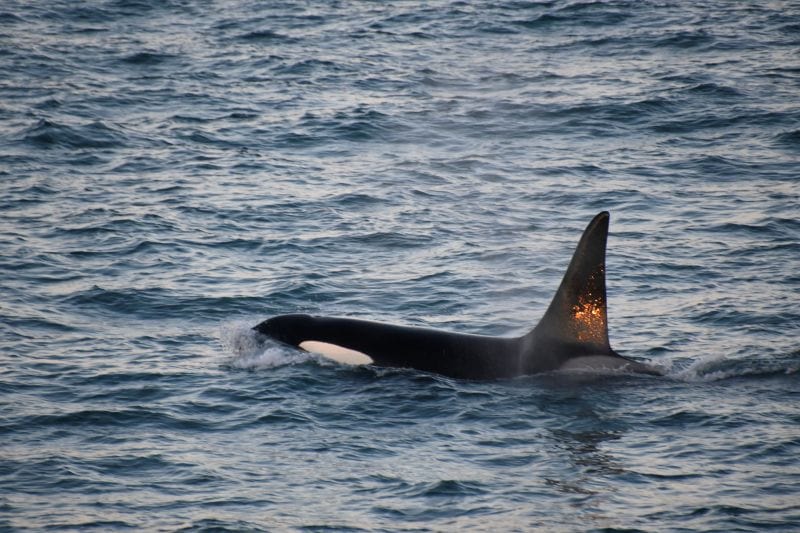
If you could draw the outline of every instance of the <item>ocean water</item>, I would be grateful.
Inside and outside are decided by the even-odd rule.
[[[141,0],[4,0],[0,13],[0,530],[301,531],[788,531],[800,529],[800,7],[797,2],[578,1],[420,2]],[[518,335],[535,325],[547,306],[586,222],[601,209],[612,212],[607,268],[611,344],[623,354],[661,367],[667,376],[552,374],[497,381],[460,381],[410,370],[336,365],[279,345],[258,345],[250,327],[271,315],[294,312],[347,316],[491,335]]]

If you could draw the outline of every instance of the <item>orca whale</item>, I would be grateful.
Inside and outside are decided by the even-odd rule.
[[[518,337],[494,337],[388,324],[357,319],[321,317],[299,314],[282,315],[267,319],[253,328],[260,333],[277,341],[347,364],[369,364],[387,367],[411,368],[461,379],[498,379],[561,370],[615,370],[656,375],[662,374],[653,367],[621,356],[611,348],[608,335],[605,269],[606,244],[610,217],[608,212],[601,212],[593,218],[583,233],[560,285],[540,322],[525,335]]]

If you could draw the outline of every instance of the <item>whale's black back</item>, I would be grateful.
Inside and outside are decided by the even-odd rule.
[[[368,355],[379,366],[412,368],[458,378],[479,379],[511,377],[522,373],[518,339],[452,333],[439,330],[402,326],[345,318],[314,317],[307,315],[282,315],[268,320],[255,327],[258,331],[291,345],[297,346],[308,339],[348,348]]]

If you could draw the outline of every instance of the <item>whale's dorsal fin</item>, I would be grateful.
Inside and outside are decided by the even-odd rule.
[[[606,245],[609,223],[609,213],[604,211],[595,216],[583,233],[560,285],[544,316],[533,331],[537,341],[551,347],[566,345],[580,353],[589,353],[602,354],[612,353],[608,337],[605,273],[605,261]]]

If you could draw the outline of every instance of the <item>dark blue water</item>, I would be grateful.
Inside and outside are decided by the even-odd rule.
[[[786,531],[800,528],[800,7],[796,2],[515,1],[493,2],[223,2],[183,0],[4,1],[0,12],[0,530],[331,530],[434,531],[627,530]],[[491,335],[519,335],[537,322],[557,286],[582,229],[595,212],[611,210],[608,270],[611,345],[627,356],[661,366],[668,376],[566,374],[487,382],[459,381],[413,371],[336,365],[278,346],[257,346],[249,328],[270,315],[297,311],[357,317]]]

